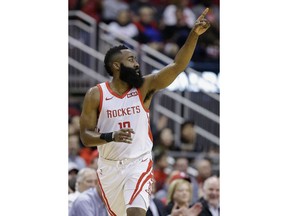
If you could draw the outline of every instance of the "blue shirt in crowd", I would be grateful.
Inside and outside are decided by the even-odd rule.
[[[104,202],[101,199],[96,189],[97,188],[90,188],[79,195],[77,199],[74,202],[69,212],[69,216],[108,216],[107,210],[106,210]]]

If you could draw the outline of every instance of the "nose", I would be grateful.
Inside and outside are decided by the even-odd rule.
[[[136,61],[135,60],[134,66],[135,68],[139,68],[139,63]]]

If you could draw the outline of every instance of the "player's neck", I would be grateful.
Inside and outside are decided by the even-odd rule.
[[[109,83],[111,89],[118,94],[121,95],[127,91],[129,89],[130,89],[129,85],[125,82],[119,79],[117,79],[113,78],[112,82]]]

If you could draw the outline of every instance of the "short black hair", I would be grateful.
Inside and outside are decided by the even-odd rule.
[[[115,46],[109,49],[106,54],[105,57],[104,62],[104,66],[106,70],[110,76],[113,76],[113,73],[110,66],[111,66],[110,64],[113,56],[118,53],[120,53],[120,51],[124,49],[128,49],[129,48],[124,45],[118,45],[120,46]]]

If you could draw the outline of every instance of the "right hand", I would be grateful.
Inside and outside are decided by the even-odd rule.
[[[114,141],[117,142],[124,142],[129,144],[132,143],[132,138],[131,134],[133,133],[134,135],[135,133],[132,128],[125,128],[121,129],[119,131],[115,131],[114,134]]]

